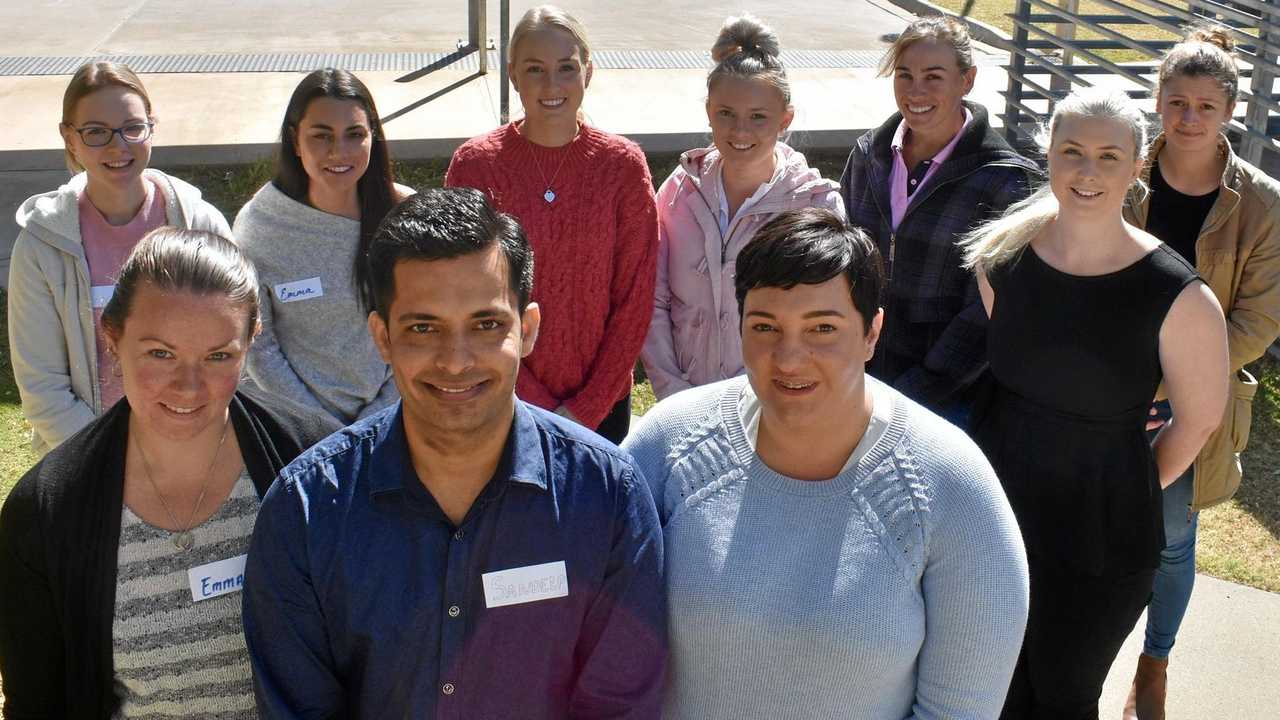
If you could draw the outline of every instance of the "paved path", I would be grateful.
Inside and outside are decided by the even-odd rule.
[[[200,0],[64,0],[56,3],[0,3],[0,27],[24,29],[7,34],[1,55],[31,56],[119,54],[317,52],[451,51],[457,39],[467,37],[465,0]],[[701,0],[647,0],[643,3],[612,0],[567,0],[561,3],[583,22],[597,48],[708,49],[723,19],[747,7],[774,26],[787,48],[835,49],[874,46],[881,34],[899,31],[906,13],[885,0],[833,0],[803,3],[780,0]],[[489,2],[489,37],[498,37],[498,2]],[[511,1],[512,24],[527,9],[542,2]]]

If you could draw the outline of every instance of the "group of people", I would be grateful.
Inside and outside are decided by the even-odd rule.
[[[1123,92],[1083,90],[1057,102],[1043,136],[1048,175],[991,129],[986,108],[965,99],[977,75],[964,25],[939,17],[912,21],[883,58],[899,111],[859,139],[837,184],[783,142],[795,113],[777,36],[752,16],[727,19],[713,46],[706,105],[712,145],[688,151],[655,193],[644,154],[633,142],[591,126],[580,108],[594,69],[584,27],[564,10],[543,5],[516,23],[507,60],[524,117],[462,144],[440,189],[419,191],[397,184],[373,96],[352,73],[327,68],[305,76],[285,109],[275,173],[229,224],[190,184],[147,167],[157,116],[139,78],[122,64],[91,62],[70,80],[59,124],[72,181],[21,206],[7,301],[12,364],[40,462],[19,481],[0,513],[0,662],[6,717],[638,717],[1097,718],[1101,686],[1124,639],[1148,607],[1147,636],[1124,717],[1164,718],[1165,666],[1193,584],[1196,511],[1229,498],[1238,485],[1255,381],[1243,369],[1280,335],[1280,184],[1234,155],[1224,133],[1239,80],[1227,31],[1197,28],[1166,54],[1156,91],[1163,132],[1148,145],[1145,116]],[[638,359],[661,402],[633,426],[629,392]]]

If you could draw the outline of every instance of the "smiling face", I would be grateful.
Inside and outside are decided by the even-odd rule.
[[[1128,190],[1141,171],[1142,161],[1138,156],[1132,129],[1124,122],[1116,119],[1065,115],[1055,123],[1048,156],[1050,184],[1062,212],[1119,213]]]
[[[127,87],[109,86],[94,91],[80,99],[70,120],[71,126],[61,125],[60,131],[68,150],[85,169],[90,187],[105,186],[122,189],[141,181],[141,176],[149,162],[152,144],[151,136],[141,143],[126,143],[119,133],[113,134],[108,145],[97,147],[87,146],[74,128],[95,127],[113,129],[154,121],[147,114],[146,105],[142,97]]]
[[[759,165],[772,165],[775,146],[780,136],[789,126],[794,116],[794,110],[784,104],[782,92],[764,79],[726,75],[718,80],[710,90],[706,106],[713,142],[720,153],[727,172],[739,171]]]
[[[1181,152],[1216,152],[1219,134],[1224,124],[1231,119],[1234,106],[1221,86],[1214,78],[1207,76],[1174,75],[1165,80],[1161,86],[1156,108],[1161,117],[1162,128],[1167,142],[1167,146]]]
[[[872,357],[884,314],[878,311],[869,331],[864,331],[863,317],[854,306],[848,279],[842,274],[820,284],[801,284],[787,290],[775,287],[755,288],[746,293],[743,311],[742,344],[747,376],[761,403],[764,421],[776,432],[810,430],[840,422],[842,418],[852,418],[865,401],[864,365]]]
[[[356,192],[356,185],[369,166],[373,139],[368,115],[362,104],[354,100],[320,97],[310,102],[300,122],[294,130],[296,151],[309,180],[309,194],[322,193],[329,197],[339,197]]]
[[[521,359],[532,351],[539,321],[538,307],[531,303],[522,315],[517,311],[515,294],[510,286],[508,264],[496,242],[487,250],[444,260],[400,260],[394,267],[394,295],[385,320],[376,312],[369,315],[369,329],[384,360],[390,364],[403,401],[405,422],[421,437],[442,436],[484,437],[488,433],[505,432],[514,411],[514,390]]]
[[[911,131],[933,137],[952,137],[963,124],[962,98],[972,89],[976,75],[976,67],[962,71],[957,64],[956,53],[950,45],[926,39],[912,43],[900,54],[895,65],[893,85],[896,104]]]
[[[576,122],[576,117],[592,75],[592,65],[583,62],[581,49],[570,33],[553,26],[542,25],[523,36],[513,53],[509,69],[512,84],[520,97],[527,121],[537,124],[547,122]]]
[[[109,341],[120,364],[125,395],[129,402],[134,420],[145,432],[174,441],[189,440],[203,433],[219,433],[225,421],[228,405],[236,389],[250,341],[246,307],[223,296],[163,291],[145,282],[136,288],[128,315],[118,336],[109,333]]]

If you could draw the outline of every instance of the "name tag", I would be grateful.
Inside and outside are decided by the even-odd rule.
[[[193,601],[198,602],[240,591],[243,588],[247,554],[188,569],[189,583]]]
[[[105,307],[114,294],[115,285],[106,285],[102,286],[91,286],[91,301],[93,309],[100,309]]]
[[[482,574],[482,579],[487,609],[568,596],[566,567],[563,561],[541,564]]]
[[[320,276],[277,285],[274,289],[278,300],[282,302],[291,302],[315,298],[323,296],[323,291]]]

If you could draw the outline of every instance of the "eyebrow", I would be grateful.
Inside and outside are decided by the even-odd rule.
[[[921,72],[940,71],[949,71],[948,67],[934,65],[936,66],[930,66],[922,69]],[[895,68],[895,71],[911,71],[910,66],[900,65]]]
[[[1114,145],[1107,145],[1105,146],[1101,146],[1095,149],[1102,150],[1113,150],[1122,151],[1126,149],[1120,146]],[[1086,146],[1076,141],[1069,139],[1064,139],[1062,143],[1073,145],[1084,149]]]
[[[567,56],[555,61],[558,62],[579,62],[579,58],[572,56]],[[541,59],[535,58],[524,58],[524,64],[534,63],[543,64]]]
[[[152,342],[160,344],[169,349],[176,349],[176,346],[172,345],[161,338],[150,336],[145,336],[140,338],[139,337],[139,342]],[[229,341],[209,347],[207,351],[213,351],[222,349],[232,344],[235,340],[234,339]]]
[[[313,129],[334,130],[334,128],[326,124],[320,123],[314,123],[308,129]],[[347,130],[356,128],[367,129],[366,125],[359,123],[358,123],[347,126]]]
[[[421,312],[406,312],[396,317],[397,322],[424,321],[442,321],[446,318],[429,313]],[[500,308],[492,307],[473,312],[467,317],[470,319],[480,319],[496,317],[505,317],[506,313]]]
[[[837,310],[831,309],[824,309],[807,312],[802,315],[802,319],[810,319],[824,317],[832,317],[845,318],[845,314]],[[752,310],[745,315],[748,317],[756,316],[770,319],[776,319],[776,316],[771,313],[760,310]]]

